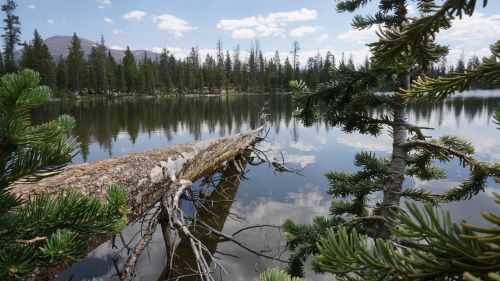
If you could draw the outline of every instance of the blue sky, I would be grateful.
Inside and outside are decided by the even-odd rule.
[[[258,39],[263,50],[270,55],[277,49],[285,57],[290,50],[293,41],[297,40],[301,45],[303,59],[314,54],[318,49],[323,55],[328,49],[339,55],[344,51],[347,57],[352,54],[356,61],[361,61],[367,54],[366,43],[376,40],[374,30],[356,31],[352,30],[350,24],[353,15],[346,13],[340,14],[335,11],[335,0],[255,0],[249,1],[231,0],[63,0],[24,0],[18,2],[17,14],[21,17],[23,40],[30,40],[36,27],[44,38],[56,35],[70,35],[74,32],[87,39],[97,41],[103,34],[107,45],[117,48],[147,49],[155,51],[165,47],[181,57],[193,46],[198,46],[203,54],[214,50],[217,39],[222,40],[225,49],[231,49],[238,44],[243,51],[247,50],[253,40]],[[489,1],[489,7],[483,8],[478,5],[475,16],[457,22],[456,27],[439,35],[440,42],[451,45],[450,60],[455,60],[463,51],[466,57],[475,54],[482,56],[488,54],[488,45],[500,38],[500,1]],[[376,10],[376,0],[359,13],[369,13]],[[410,12],[414,13],[414,8],[410,6]]]

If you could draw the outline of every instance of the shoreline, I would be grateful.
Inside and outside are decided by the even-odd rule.
[[[238,93],[234,93],[212,94],[191,94],[173,95],[175,94],[167,95],[137,95],[133,94],[115,95],[112,94],[108,95],[90,95],[82,96],[60,97],[53,97],[53,101],[68,100],[87,100],[108,99],[112,99],[133,98],[142,99],[165,98],[179,98],[206,97],[221,97],[234,96],[257,95],[268,95],[272,94],[283,95],[291,95],[293,92],[267,92],[263,93],[253,92],[240,92]]]

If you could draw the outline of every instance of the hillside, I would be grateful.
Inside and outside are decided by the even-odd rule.
[[[72,36],[55,36],[44,39],[54,60],[57,61],[60,55],[67,58],[68,52],[68,48],[70,45]],[[81,41],[81,47],[85,54],[85,58],[87,58],[91,51],[92,46],[96,44],[96,43],[90,40],[80,37]],[[154,58],[159,54],[146,50],[131,50],[136,60],[142,60],[145,51],[148,57]],[[123,59],[124,55],[124,50],[119,50],[111,49],[111,53],[115,60],[119,62]],[[16,54],[16,59],[20,59],[22,54],[22,50],[17,50],[15,56]]]

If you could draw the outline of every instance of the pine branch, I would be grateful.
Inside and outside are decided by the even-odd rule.
[[[264,272],[259,275],[259,281],[306,281],[306,279],[296,278],[298,277],[293,277],[286,273],[285,271],[274,268],[271,268]]]
[[[463,73],[453,73],[446,76],[435,79],[427,77],[420,77],[413,82],[411,90],[407,91],[400,88],[401,95],[410,99],[428,99],[436,101],[441,100],[450,96],[457,92],[462,92],[468,90],[470,87],[472,82],[482,79],[495,85],[500,85],[500,41],[497,41],[495,44],[491,45],[492,56],[488,58],[484,58],[482,63],[476,69],[467,70]]]
[[[451,156],[458,158],[462,166],[468,166],[473,167],[479,164],[479,161],[470,156],[474,152],[473,149],[468,142],[465,142],[458,138],[450,136],[445,136],[440,138],[439,142],[437,141],[415,140],[410,141],[405,144],[404,147],[409,150],[414,149],[423,149],[427,151],[431,155],[441,161],[449,161]]]
[[[428,204],[421,209],[414,203],[407,203],[408,213],[400,212],[394,212],[395,222],[391,230],[397,237],[398,243],[389,240],[377,239],[373,240],[358,233],[356,229],[349,231],[341,225],[336,232],[330,229],[325,237],[321,239],[318,246],[320,254],[314,258],[314,264],[319,270],[334,273],[337,277],[352,280],[454,280],[463,274],[468,278],[478,276],[487,280],[493,280],[500,267],[498,251],[500,232],[500,220],[498,215],[493,213],[483,214],[484,218],[494,225],[488,228],[475,227],[464,223],[460,226],[452,223],[449,212],[439,211]],[[500,204],[500,196],[496,194],[496,202]]]
[[[130,211],[127,205],[128,194],[124,188],[112,185],[108,190],[105,203],[99,199],[83,195],[73,190],[54,196],[43,194],[33,196],[23,201],[9,193],[9,185],[18,180],[36,180],[52,174],[70,162],[78,150],[78,142],[67,136],[76,123],[71,116],[63,115],[56,119],[40,125],[32,126],[29,117],[30,109],[50,99],[51,92],[48,87],[38,86],[40,77],[38,73],[28,69],[15,74],[9,74],[0,78],[0,280],[25,280],[36,266],[47,267],[74,260],[81,257],[84,250],[85,241],[92,236],[120,232],[128,221],[127,216]]]
[[[404,25],[402,29],[398,27],[394,27],[387,30],[380,30],[378,34],[381,39],[377,42],[369,44],[375,62],[379,65],[393,65],[397,62],[404,62],[411,58],[415,59],[420,65],[424,65],[430,61],[436,61],[447,52],[447,48],[438,45],[434,43],[435,35],[442,29],[448,29],[451,25],[451,20],[457,17],[468,16],[472,16],[475,6],[476,0],[447,0],[441,6],[431,5],[427,2],[426,11],[433,14],[415,20]],[[483,6],[486,6],[488,0],[483,0]]]

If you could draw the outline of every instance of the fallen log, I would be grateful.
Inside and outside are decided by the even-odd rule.
[[[254,144],[259,138],[259,133],[264,127],[240,134],[208,140],[176,145],[152,150],[147,152],[130,154],[124,156],[66,167],[57,174],[34,183],[26,182],[18,182],[12,186],[11,192],[23,198],[41,193],[58,194],[62,191],[73,188],[86,195],[105,199],[107,187],[113,184],[118,184],[124,187],[129,193],[128,201],[131,211],[128,218],[130,223],[139,218],[158,203],[165,194],[170,194],[178,188],[180,180],[193,182],[201,178],[212,174]],[[49,280],[55,274],[69,265],[65,264],[55,269],[37,269],[33,276],[34,280]],[[88,241],[87,249],[88,253],[110,237],[98,237],[92,241]]]
[[[129,202],[132,209],[129,219],[133,220],[152,208],[155,203],[159,202],[160,196],[171,187],[173,182],[181,179],[193,182],[200,178],[211,174],[224,165],[227,161],[232,160],[250,146],[255,143],[262,128],[230,136],[189,143],[174,145],[141,153],[135,153],[119,157],[66,167],[60,173],[33,183],[29,182],[18,182],[12,186],[11,192],[23,198],[41,193],[58,194],[62,191],[73,188],[86,195],[94,196],[105,199],[106,193],[106,188],[112,184],[121,184],[129,193]]]

